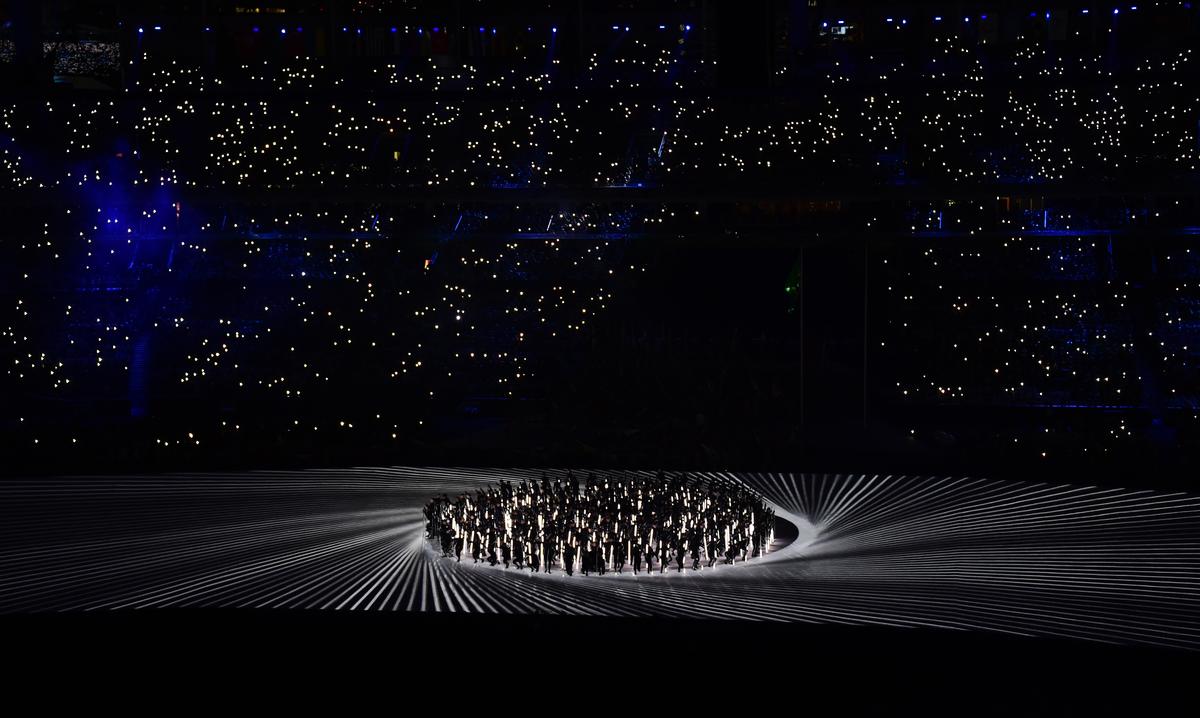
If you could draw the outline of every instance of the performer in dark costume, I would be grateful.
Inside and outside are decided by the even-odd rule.
[[[545,566],[545,573],[552,573],[552,569],[553,563],[556,557],[556,545],[554,541],[548,538],[544,541],[543,550],[543,555]]]
[[[563,547],[563,558],[564,568],[568,576],[572,576],[573,574],[575,554],[575,550],[572,544],[568,543]]]

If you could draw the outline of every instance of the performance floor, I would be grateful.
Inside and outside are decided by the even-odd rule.
[[[975,479],[853,475],[722,474],[757,489],[799,528],[794,542],[764,558],[716,569],[635,576],[545,576],[440,558],[424,540],[421,506],[432,494],[457,492],[500,479],[539,478],[541,471],[422,468],[356,468],[299,472],[13,479],[0,483],[0,614],[103,612],[137,609],[320,609],[321,613],[354,612],[454,613],[740,620],[974,631],[1189,649],[1200,649],[1200,495]]]

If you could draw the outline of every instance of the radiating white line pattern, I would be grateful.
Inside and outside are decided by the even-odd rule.
[[[540,477],[542,471],[426,468],[357,468],[295,472],[16,479],[0,482],[0,613],[176,607],[222,607],[680,617],[969,629],[1200,649],[1200,495],[966,478],[923,478],[879,475],[703,474],[745,483],[806,526],[794,546],[740,566],[633,577],[540,576],[438,558],[423,537],[422,503],[435,493],[455,493],[490,482]]]

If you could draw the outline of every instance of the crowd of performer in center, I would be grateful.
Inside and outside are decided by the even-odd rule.
[[[439,545],[443,556],[460,561],[465,550],[469,550],[472,561],[549,573],[558,565],[567,575],[634,571],[667,571],[673,562],[676,571],[733,563],[764,554],[774,539],[775,513],[746,487],[722,481],[693,479],[682,473],[673,477],[623,474],[598,478],[590,472],[583,483],[570,471],[552,481],[543,472],[539,480],[503,481],[451,498],[444,494],[429,501],[424,508],[428,538]]]

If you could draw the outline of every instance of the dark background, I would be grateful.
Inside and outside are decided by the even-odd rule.
[[[1038,638],[923,630],[710,621],[520,617],[394,615],[374,616],[326,612],[174,611],[3,618],[14,688],[54,705],[118,702],[127,705],[162,706],[185,697],[197,706],[234,701],[246,707],[303,704],[308,707],[391,706],[419,701],[435,710],[490,710],[509,702],[522,711],[573,710],[590,703],[629,704],[635,709],[768,710],[771,706],[848,712],[852,714],[1113,715],[1129,712],[1180,715],[1188,713],[1195,662],[1192,653]],[[70,690],[59,682],[70,675]]]
[[[1196,267],[1166,262],[1196,244],[1196,173],[1169,176],[1152,163],[1118,178],[1081,174],[1036,189],[999,182],[969,189],[920,177],[920,159],[912,149],[904,159],[868,156],[839,176],[790,174],[757,184],[704,177],[625,195],[647,204],[661,189],[669,206],[703,211],[697,223],[619,241],[622,258],[647,270],[621,282],[610,309],[575,339],[541,348],[538,381],[515,399],[470,394],[401,409],[429,421],[395,441],[373,434],[318,439],[263,431],[162,452],[150,440],[166,427],[180,429],[200,415],[266,423],[274,409],[172,386],[166,360],[138,390],[121,381],[61,399],[0,376],[0,472],[12,475],[254,469],[386,464],[942,474],[1195,490],[1195,407],[1165,406],[1145,393],[1118,410],[1085,398],[1068,407],[977,400],[913,402],[895,396],[894,383],[947,354],[938,335],[950,330],[931,314],[912,334],[896,329],[901,313],[878,262],[890,256],[904,270],[918,268],[920,248],[963,242],[962,236],[909,237],[909,220],[964,192],[979,201],[993,227],[1025,217],[1006,198],[1021,197],[1032,211],[1069,210],[1092,218],[1114,245],[1078,281],[1082,292],[1130,281],[1141,303],[1113,331],[1147,329],[1181,273],[1190,282]],[[612,711],[634,709],[641,698],[726,697],[757,713],[766,697],[788,699],[798,711],[821,705],[882,712],[1170,714],[1191,708],[1192,653],[1066,641],[908,629],[555,618],[174,611],[0,618],[5,678],[52,703],[77,690],[80,698],[205,698],[212,687],[252,686],[296,699],[334,686],[342,702],[382,693],[391,706],[433,697],[432,711],[453,713],[469,693],[524,711],[528,705],[570,710],[597,697]],[[308,25],[304,40],[251,31],[275,18],[236,12],[251,2],[10,2],[0,4],[12,50],[0,74],[10,103],[115,95],[133,79],[124,65],[83,81],[67,78],[40,49],[42,41],[80,39],[118,43],[127,61],[139,27],[166,27],[156,49],[216,71],[263,60],[309,56],[350,69],[381,61],[441,58],[515,63],[516,47],[555,22],[564,72],[576,72],[589,52],[611,46],[611,23],[694,25],[696,56],[719,61],[702,92],[721,98],[727,117],[794,110],[836,61],[857,62],[875,53],[917,58],[931,46],[933,13],[993,15],[983,33],[1003,50],[1043,11],[1077,13],[1036,32],[1055,50],[1072,42],[1105,50],[1121,72],[1140,49],[1196,46],[1197,14],[1141,14],[1113,40],[1096,20],[1079,20],[1080,3],[928,3],[771,1],[617,2],[271,2]],[[172,316],[169,301],[214,312],[238,280],[200,275],[179,279],[148,271],[115,280],[141,300],[135,322]],[[0,293],[8,312],[30,294],[16,275],[45,267],[17,251],[17,243],[40,234],[44,207],[80,200],[66,190],[32,204],[16,191],[2,199],[11,231],[0,239]],[[987,254],[988,286],[1015,296],[1077,289],[1038,278],[1050,264],[1021,268],[994,234],[969,246]],[[476,199],[449,191],[417,202],[416,216],[434,231],[414,238],[398,233],[407,272],[428,254],[441,208]],[[375,406],[382,391],[365,373],[313,406],[316,413]],[[388,27],[409,24],[467,27],[437,40],[392,39]],[[906,16],[921,27],[901,43],[882,28],[881,15]],[[1183,197],[1184,207],[1147,230],[1133,220]],[[1187,393],[1200,396],[1193,356],[1174,366]],[[847,38],[833,40],[820,23],[843,15],[855,28]],[[49,125],[31,130],[32,147],[52,148],[62,142]],[[881,338],[917,348],[907,360],[872,348]],[[502,27],[495,45],[478,41],[474,25]],[[1136,437],[1116,442],[1109,433],[1115,421],[1127,421]],[[887,214],[895,225],[866,232],[862,219]],[[463,658],[464,646],[492,646],[476,664]],[[340,202],[390,189],[348,187]],[[987,86],[1001,93],[1013,79],[996,71]],[[270,192],[246,189],[243,200],[270,204]],[[269,295],[275,277],[265,269],[254,276]],[[545,194],[547,207],[587,203]],[[36,324],[30,330],[53,339],[60,327]],[[517,680],[516,689],[488,682],[496,674]],[[337,31],[343,23],[367,28],[362,36]],[[575,677],[548,681],[566,665]],[[1083,367],[1104,372],[1106,359]]]

